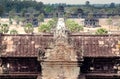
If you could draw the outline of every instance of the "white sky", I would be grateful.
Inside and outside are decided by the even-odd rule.
[[[74,4],[85,4],[86,1],[90,1],[91,4],[107,4],[112,2],[116,3],[120,3],[120,0],[38,0],[36,1],[41,1],[46,4],[47,2],[47,4],[50,3],[50,4],[53,3],[61,3]]]

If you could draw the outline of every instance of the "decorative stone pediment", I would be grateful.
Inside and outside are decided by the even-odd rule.
[[[76,56],[77,58],[76,54],[75,49],[71,46],[65,43],[59,43],[53,46],[55,47],[52,49],[47,50],[46,52],[47,60],[58,61],[77,61],[77,60]]]
[[[58,21],[57,25],[54,32],[54,43],[52,45],[53,47],[50,46],[51,49],[47,49],[45,53],[45,55],[47,59],[44,61],[77,61],[77,56],[76,51],[73,46],[71,46],[68,42],[68,30],[67,32],[65,25],[63,17],[62,19],[61,17]]]

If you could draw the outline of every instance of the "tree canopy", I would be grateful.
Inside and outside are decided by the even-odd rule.
[[[4,33],[8,33],[9,29],[9,28],[8,24],[2,24],[0,27],[0,32],[4,34]]]
[[[3,14],[4,10],[3,6],[1,4],[0,6],[0,16]]]
[[[66,27],[72,32],[78,32],[82,30],[83,30],[83,26],[79,25],[79,24],[72,20],[66,20]]]
[[[96,34],[99,35],[107,34],[109,32],[104,28],[99,28],[98,30],[97,28]]]
[[[48,24],[43,24],[39,26],[38,29],[39,32],[50,32],[50,28],[51,29]]]
[[[32,8],[36,11],[38,11],[38,13],[54,13],[57,8],[60,4],[45,4],[42,2],[38,2],[35,0],[0,0],[0,14],[4,12],[7,13],[9,13],[9,11],[14,10],[15,10],[16,13],[21,13],[22,16],[24,16],[24,13],[28,11],[31,11],[31,7]],[[112,13],[116,12],[120,9],[119,5],[114,3],[106,4],[98,5],[100,6],[96,5],[90,4],[90,1],[86,1],[84,5],[71,5],[63,4],[63,8],[64,6],[66,11],[65,12],[69,11],[73,13],[76,13],[78,8],[81,8],[84,12],[85,13],[91,12],[96,13],[100,13],[101,11],[101,10],[106,12],[108,13]]]
[[[7,12],[7,13],[13,9],[16,9],[14,10],[18,13],[21,12],[22,9],[26,9],[26,10],[30,7],[34,7],[36,10],[41,11],[43,10],[43,5],[45,5],[41,2],[38,2],[34,0],[0,0],[0,4],[4,7],[5,7],[5,12]]]
[[[11,31],[10,29],[10,34],[16,35],[17,33],[18,35],[18,31],[14,29],[12,29]]]
[[[26,24],[24,27],[24,31],[27,33],[33,33],[34,29],[32,24],[30,23]]]
[[[53,27],[54,29],[57,22],[55,19],[51,19],[53,20],[49,20],[48,23],[44,24],[42,24],[38,27],[38,31],[41,32],[50,32]]]

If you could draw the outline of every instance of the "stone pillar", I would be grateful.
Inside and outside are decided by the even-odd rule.
[[[78,77],[80,74],[80,68],[77,63],[78,62],[71,62],[67,61],[69,62],[59,61],[46,61],[48,62],[43,62],[41,63],[42,67],[42,79],[78,79]]]

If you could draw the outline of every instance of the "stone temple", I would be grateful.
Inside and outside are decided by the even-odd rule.
[[[55,32],[53,33],[44,33],[40,35],[27,34],[23,35],[18,35],[0,34],[0,79],[120,79],[120,35],[84,35],[77,33],[70,33],[65,26],[64,20],[63,18],[59,18],[56,27],[53,31]]]

